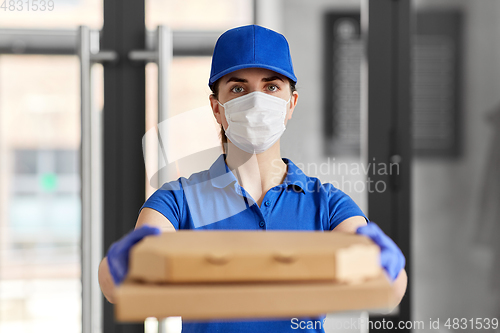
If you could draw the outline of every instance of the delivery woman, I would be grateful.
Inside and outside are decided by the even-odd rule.
[[[397,245],[379,229],[376,224],[369,222],[363,213],[350,197],[328,183],[323,184],[316,178],[307,176],[289,159],[280,157],[280,138],[298,103],[298,93],[295,88],[297,80],[294,73],[288,43],[283,35],[256,25],[250,25],[228,30],[219,37],[214,50],[209,85],[213,93],[209,98],[214,116],[221,127],[223,152],[208,170],[193,174],[187,179],[183,177],[165,184],[150,197],[141,208],[135,229],[111,246],[100,267],[99,278],[102,291],[109,301],[113,302],[114,286],[122,282],[128,270],[128,255],[130,248],[144,236],[182,229],[265,230],[311,230],[356,233],[366,235],[381,247],[381,263],[393,283],[394,294],[400,301],[406,289],[405,259]],[[284,332],[293,331],[290,320],[215,321],[201,322],[183,322],[183,332]],[[321,328],[306,330],[312,332],[324,332]],[[315,319],[300,318],[304,320],[319,320]]]

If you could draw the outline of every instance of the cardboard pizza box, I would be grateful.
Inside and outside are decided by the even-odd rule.
[[[183,320],[231,319],[238,318],[288,318],[307,316],[316,316],[332,312],[375,309],[380,310],[391,310],[396,304],[389,281],[383,272],[375,278],[351,284],[319,281],[307,282],[228,283],[178,284],[154,284],[131,282],[126,282],[118,287],[116,291],[115,317],[117,321],[126,322],[134,322],[143,321],[148,317],[164,318],[171,316],[182,316]]]
[[[241,282],[286,281],[314,281],[357,282],[378,276],[381,272],[379,247],[365,236],[336,232],[301,231],[205,231],[182,230],[145,238],[131,249],[128,280],[153,283]]]

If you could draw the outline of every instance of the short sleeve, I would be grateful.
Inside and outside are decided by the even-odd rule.
[[[156,210],[167,218],[172,224],[176,230],[179,230],[182,225],[184,196],[180,179],[166,183],[159,189],[154,192],[146,201],[140,209],[139,212],[144,208],[150,208]]]
[[[362,216],[368,221],[365,215],[359,207],[350,196],[340,190],[336,188],[331,184],[327,183],[328,184],[323,184],[326,186],[328,195],[329,211],[329,230],[332,230],[338,225],[345,220],[351,217],[358,216]]]

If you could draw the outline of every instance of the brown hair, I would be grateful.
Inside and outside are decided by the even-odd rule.
[[[227,138],[223,127],[221,123],[220,134],[222,148],[224,155],[226,152],[225,147],[227,144]],[[219,92],[219,85],[220,79],[219,79],[213,83],[210,87],[213,96],[218,100]],[[292,80],[289,77],[288,80],[290,85],[290,89],[292,94],[297,90],[296,87],[296,83]]]

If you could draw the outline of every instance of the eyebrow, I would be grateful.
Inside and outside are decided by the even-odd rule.
[[[249,81],[247,80],[242,78],[234,77],[230,77],[226,82],[226,84],[230,82],[239,82],[246,83]],[[271,82],[277,80],[284,82],[283,79],[278,76],[270,76],[272,77],[263,78],[262,81],[265,82]]]
[[[226,83],[226,84],[230,82],[242,82],[244,83],[249,82],[245,79],[240,78],[236,77],[232,77],[228,79]]]
[[[277,80],[279,80],[283,82],[284,82],[283,79],[278,76],[271,76],[273,77],[263,78],[262,81],[265,82],[269,82]]]

